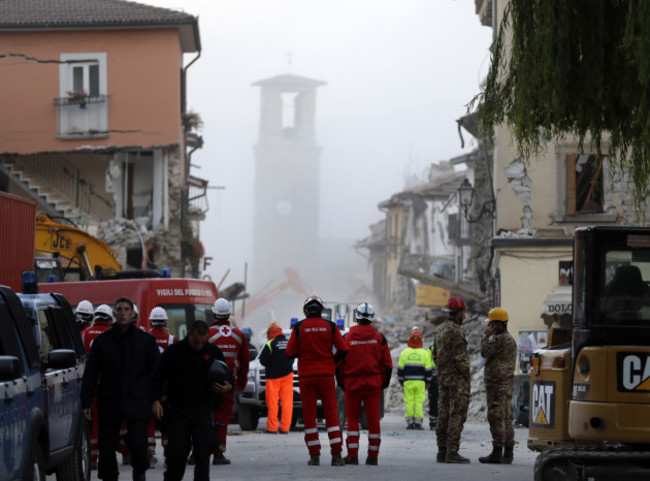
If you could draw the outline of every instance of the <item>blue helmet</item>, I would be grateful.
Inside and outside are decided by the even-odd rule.
[[[253,333],[250,327],[243,327],[241,330],[242,332],[245,336],[248,342],[251,338]]]

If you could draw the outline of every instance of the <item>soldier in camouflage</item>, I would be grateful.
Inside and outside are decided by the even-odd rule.
[[[478,458],[481,463],[500,464],[512,464],[513,460],[514,434],[512,401],[514,374],[517,355],[517,345],[514,339],[507,331],[508,313],[503,309],[499,307],[491,309],[486,320],[489,324],[485,331],[481,344],[481,355],[485,358],[484,373],[488,411],[487,415],[491,433],[493,446],[492,452],[487,456]]]
[[[439,389],[438,406],[439,412],[436,430],[438,450],[437,462],[442,463],[459,464],[470,463],[469,459],[458,454],[461,433],[466,420],[470,393],[470,362],[467,347],[467,341],[461,325],[465,317],[466,306],[463,300],[457,296],[451,296],[446,305],[450,317],[437,328],[433,356],[437,368]]]

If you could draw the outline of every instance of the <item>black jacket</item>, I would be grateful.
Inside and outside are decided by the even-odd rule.
[[[220,396],[215,395],[211,390],[207,380],[207,374],[210,366],[215,359],[225,361],[223,354],[217,346],[208,342],[200,351],[196,351],[189,345],[189,340],[185,339],[170,346],[163,352],[161,360],[154,377],[152,393],[153,400],[161,400],[166,394],[168,404],[173,408],[213,408],[221,401]],[[228,381],[232,383],[232,378]]]
[[[118,325],[114,325],[112,328],[98,336],[92,344],[83,377],[81,395],[83,408],[90,408],[96,387],[97,390],[99,423],[120,423],[124,421],[147,419],[152,418],[151,381],[160,358],[160,353],[154,337],[130,324],[124,336],[120,333]]]
[[[294,359],[286,356],[286,348],[288,340],[281,334],[276,337],[265,344],[260,354],[259,359],[260,363],[266,367],[266,379],[275,379],[283,377],[294,371],[293,368]]]

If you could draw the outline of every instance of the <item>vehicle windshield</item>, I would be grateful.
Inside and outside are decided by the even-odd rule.
[[[650,321],[650,245],[650,236],[629,236],[625,246],[617,246],[604,252],[604,260],[601,264],[600,283],[600,295],[597,301],[597,309],[602,314],[601,318],[607,322],[621,322]]]
[[[212,321],[211,311],[212,305],[204,304],[164,304],[160,306],[166,310],[168,316],[167,327],[169,333],[177,336],[180,340],[186,337],[188,326],[196,320],[205,320],[209,325]]]

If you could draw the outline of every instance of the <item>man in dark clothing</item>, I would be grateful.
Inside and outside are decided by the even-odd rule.
[[[341,455],[342,449],[342,437],[338,421],[335,382],[334,378],[336,363],[344,358],[349,348],[335,323],[322,318],[323,302],[319,297],[313,296],[306,299],[303,309],[306,319],[295,324],[286,349],[287,356],[298,358],[299,386],[303,410],[305,440],[310,456],[309,465],[316,466],[320,464],[320,453],[321,449],[316,421],[318,397],[320,398],[324,412],[332,457],[331,465],[344,467],[345,463]],[[332,354],[336,348],[336,355]]]
[[[279,324],[273,322],[267,330],[268,341],[262,349],[259,360],[262,365],[266,367],[266,382],[265,395],[268,411],[266,432],[274,434],[278,433],[278,405],[282,406],[280,429],[280,434],[287,434],[291,426],[293,410],[293,364],[294,360],[286,356],[286,347],[288,342]]]
[[[147,333],[135,327],[133,320],[133,303],[130,299],[122,297],[115,302],[114,311],[116,322],[111,328],[96,338],[91,347],[83,378],[81,395],[83,412],[88,421],[92,419],[92,400],[97,387],[98,415],[98,442],[99,454],[98,477],[105,481],[117,481],[119,473],[115,453],[119,446],[120,425],[125,422],[128,430],[126,442],[130,450],[134,481],[145,481],[145,470],[150,466],[147,456],[147,426],[151,417],[151,381],[160,357],[159,351],[154,338]]]
[[[152,394],[154,415],[159,419],[166,418],[168,442],[166,449],[166,470],[164,474],[164,481],[182,481],[185,470],[187,459],[192,445],[195,463],[194,472],[194,481],[209,481],[209,460],[211,452],[216,446],[211,446],[211,436],[216,442],[217,436],[212,413],[222,399],[220,395],[233,389],[230,370],[224,365],[227,381],[210,385],[208,381],[208,372],[214,360],[225,361],[223,354],[219,348],[208,342],[209,328],[206,322],[198,319],[191,325],[187,338],[168,347],[164,352],[154,378]],[[164,413],[161,400],[166,393],[168,405]]]

